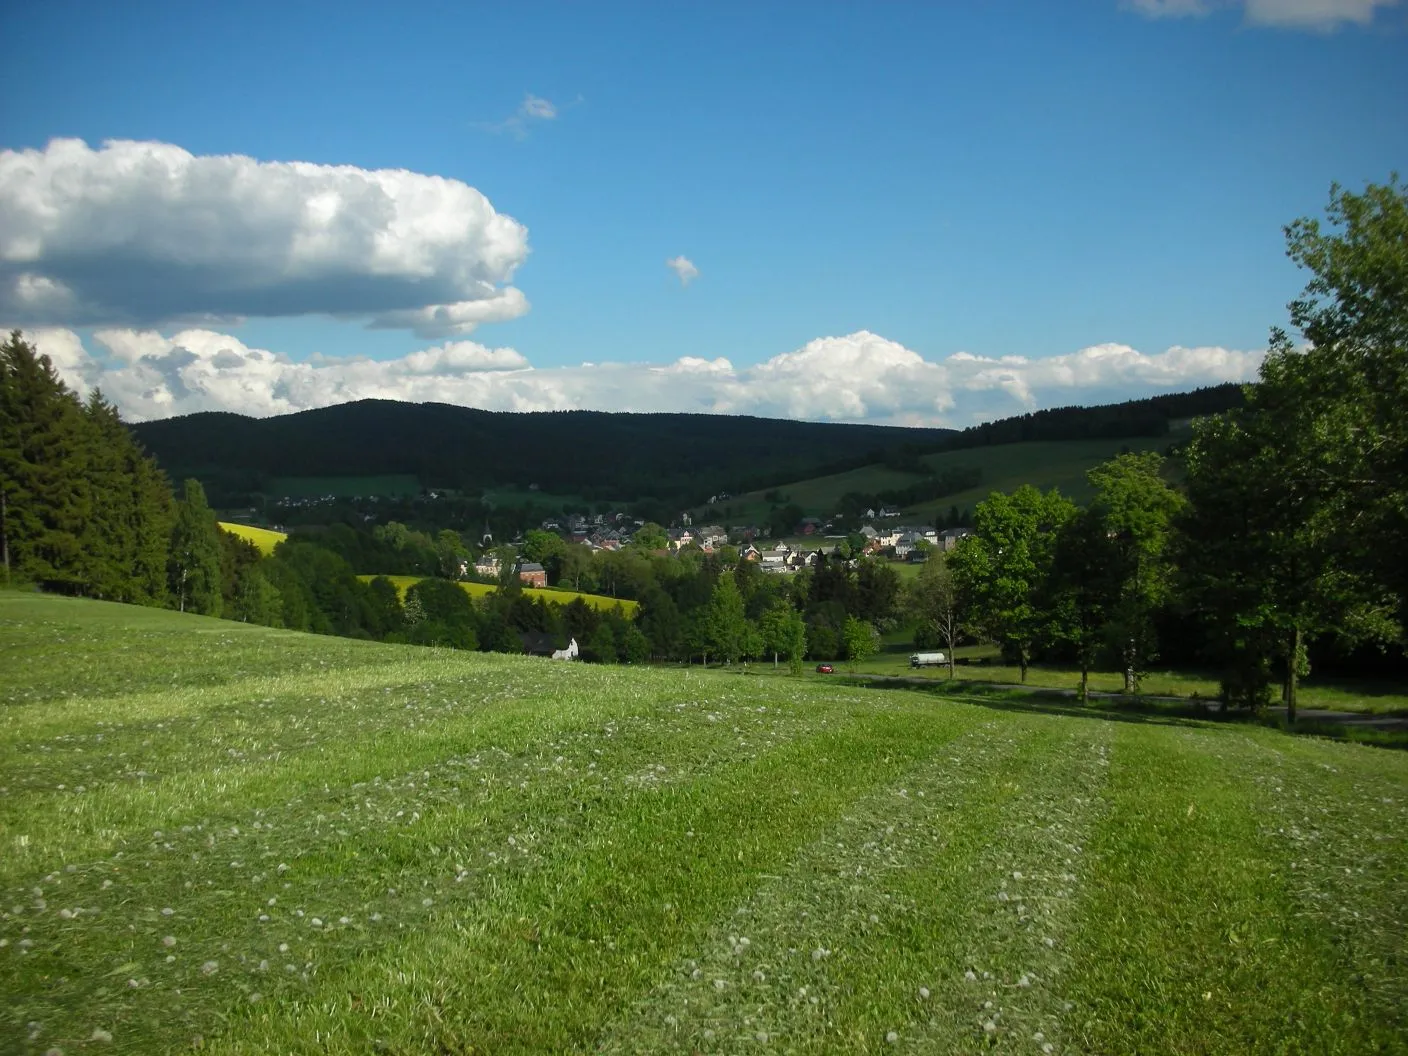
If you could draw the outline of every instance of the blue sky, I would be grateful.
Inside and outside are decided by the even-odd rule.
[[[513,350],[542,377],[536,389],[506,375],[446,389],[450,402],[543,405],[651,406],[953,424],[1033,406],[1200,384],[1254,369],[1254,358],[1198,359],[1059,383],[1033,375],[974,384],[949,358],[1045,360],[1112,345],[1154,358],[1173,347],[1256,353],[1304,280],[1283,258],[1282,224],[1323,209],[1331,180],[1357,187],[1408,167],[1408,5],[1360,0],[1145,0],[924,5],[396,5],[285,5],[9,5],[1,17],[13,89],[0,100],[0,147],[41,152],[54,137],[165,143],[194,155],[409,171],[466,183],[525,228],[528,250],[512,273],[492,280],[520,290],[532,308],[505,320],[436,335],[319,313],[331,301],[287,299],[276,318],[191,298],[114,314],[0,300],[0,316],[77,336],[56,355],[80,378],[117,391],[134,417],[214,406],[263,413],[371,393],[371,383],[305,386],[302,397],[239,403],[176,362],[215,354],[192,338],[174,360],[172,337],[192,327],[231,338],[235,351],[304,365],[311,354],[391,361],[454,341]],[[834,382],[871,361],[902,387],[928,386],[920,403],[868,398],[846,411],[777,391],[817,372]],[[712,381],[672,405],[661,384],[636,386],[637,371],[584,379],[581,363],[680,365]],[[190,262],[177,231],[162,241],[171,258],[142,281],[179,283]],[[110,246],[62,274],[65,283],[104,267],[131,272],[131,258]],[[143,332],[148,343],[121,356],[93,335],[108,326]],[[682,254],[699,270],[687,287],[664,263]],[[860,333],[885,341],[820,348],[814,342]],[[436,398],[423,384],[405,398]]]

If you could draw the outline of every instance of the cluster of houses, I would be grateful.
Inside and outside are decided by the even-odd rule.
[[[729,544],[737,546],[740,559],[757,563],[764,573],[789,574],[833,553],[848,533],[817,517],[804,517],[797,526],[796,535],[835,541],[830,545],[755,544],[765,533],[753,526],[694,525],[686,512],[666,534],[670,553],[694,547],[709,554]],[[864,552],[900,561],[923,562],[931,551],[951,550],[969,530],[957,527],[939,531],[932,527],[884,524],[901,516],[898,510],[888,507],[864,511],[863,518],[871,522],[856,530],[865,540]],[[541,528],[593,551],[615,551],[630,543],[642,523],[623,513],[555,517],[542,520]],[[547,571],[537,562],[519,562],[515,569],[525,586],[546,587]],[[489,548],[473,564],[475,574],[497,579],[501,568],[496,552]],[[486,531],[484,543],[488,548],[493,539]]]
[[[867,526],[859,531],[867,540],[865,553],[887,556],[897,560],[924,562],[930,550],[951,550],[963,536],[969,534],[967,529],[950,529],[940,532],[928,527],[896,528],[892,529]],[[741,559],[756,561],[764,572],[783,574],[794,572],[836,552],[836,545],[809,549],[804,546],[792,547],[782,542],[763,550],[751,544],[739,551]]]

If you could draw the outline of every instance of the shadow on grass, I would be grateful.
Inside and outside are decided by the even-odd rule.
[[[1122,697],[1107,694],[1081,705],[1070,691],[1043,688],[1021,689],[997,685],[978,685],[968,682],[842,675],[836,682],[857,687],[918,692],[1001,711],[1063,716],[1109,721],[1195,728],[1213,724],[1264,726],[1290,734],[1356,742],[1372,746],[1408,750],[1408,730],[1321,719],[1302,719],[1293,727],[1287,724],[1283,716],[1272,713],[1260,715],[1242,710],[1224,711],[1217,702],[1169,698]]]

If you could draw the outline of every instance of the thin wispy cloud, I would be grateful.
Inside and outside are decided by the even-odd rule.
[[[552,101],[529,92],[512,115],[502,121],[494,122],[477,122],[476,127],[498,134],[507,134],[520,140],[528,136],[531,125],[537,122],[557,120],[560,110]]]
[[[700,275],[700,271],[694,263],[682,254],[666,261],[666,266],[676,274],[680,281],[682,286],[686,286]]]
[[[1165,19],[1206,16],[1216,11],[1241,8],[1246,25],[1319,31],[1330,31],[1346,24],[1361,26],[1371,26],[1379,10],[1397,7],[1401,0],[1122,0],[1121,6],[1150,18]]]

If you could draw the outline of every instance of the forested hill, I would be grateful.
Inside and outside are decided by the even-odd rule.
[[[244,495],[267,492],[275,478],[412,475],[424,486],[471,490],[537,484],[545,493],[579,495],[586,500],[632,500],[647,496],[694,505],[721,491],[739,493],[881,463],[904,467],[922,453],[1035,440],[1063,440],[1164,435],[1172,421],[1221,411],[1242,404],[1242,387],[1229,384],[1105,406],[1056,408],[988,423],[962,431],[811,422],[704,414],[642,414],[584,411],[498,412],[448,405],[369,400],[263,419],[213,412],[135,424],[136,436],[173,479],[199,478],[219,505]]]
[[[882,460],[905,445],[938,446],[953,430],[814,423],[749,417],[695,414],[637,414],[582,411],[516,413],[490,411],[447,405],[368,400],[260,420],[227,413],[204,413],[133,425],[137,437],[174,480],[195,476],[216,494],[263,491],[275,477],[415,475],[424,486],[470,489],[536,484],[545,492],[611,500],[645,497],[698,500],[718,491],[736,492]]]
[[[1034,412],[968,428],[942,441],[940,450],[953,450],[1022,442],[1109,439],[1142,436],[1159,436],[1167,433],[1171,422],[1224,412],[1244,405],[1244,386],[1235,382],[1183,392],[1093,407],[1063,407]]]

